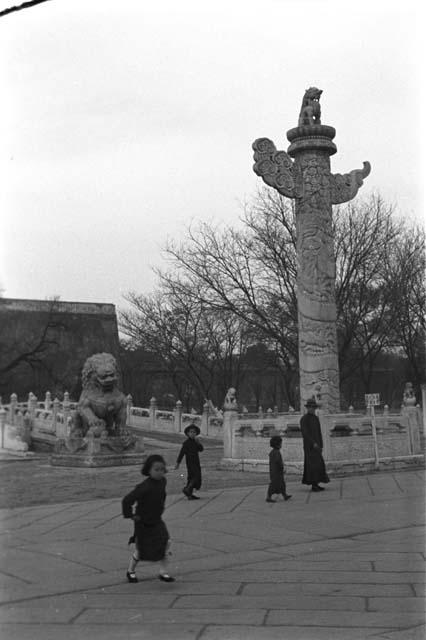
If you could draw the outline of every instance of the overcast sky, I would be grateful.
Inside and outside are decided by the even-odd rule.
[[[122,296],[128,289],[147,293],[155,283],[149,266],[162,264],[161,249],[167,236],[181,237],[191,220],[215,220],[237,225],[241,210],[240,202],[252,195],[260,181],[252,171],[252,140],[263,135],[273,139],[278,148],[288,148],[285,132],[296,124],[304,89],[313,85],[322,89],[322,122],[336,127],[338,153],[331,158],[333,172],[347,172],[370,160],[373,171],[364,184],[362,196],[378,190],[386,200],[397,204],[401,213],[421,219],[423,200],[420,176],[420,37],[424,37],[416,2],[268,0],[259,1],[179,0],[126,1],[53,0],[0,18],[0,177],[1,244],[0,281],[6,297],[43,298],[58,294],[64,300],[99,301],[125,305]],[[15,3],[0,0],[0,9]]]

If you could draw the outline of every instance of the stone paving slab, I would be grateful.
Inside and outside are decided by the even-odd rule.
[[[407,627],[418,625],[424,623],[424,613],[414,613],[398,612],[394,613],[386,612],[374,612],[360,611],[353,615],[349,615],[343,611],[321,610],[323,611],[311,611],[309,615],[303,618],[304,626],[334,626],[342,628],[349,627],[364,627],[368,628],[381,627]],[[301,620],[300,612],[274,609],[267,614],[266,625],[300,625]]]
[[[363,611],[365,608],[365,599],[361,597],[355,597],[345,596],[337,597],[317,596],[314,598],[302,598],[298,595],[290,596],[276,595],[264,596],[260,595],[248,596],[241,594],[237,596],[207,595],[200,595],[194,594],[190,596],[183,596],[173,605],[183,609],[192,608],[204,608],[224,610],[226,608],[238,608],[250,610],[255,607],[272,610],[278,609],[313,612],[317,610],[321,611],[323,610],[330,611],[334,610],[353,611]]]
[[[395,612],[399,611],[406,612],[425,612],[425,601],[423,597],[398,598],[392,597],[372,597],[368,599],[368,611],[384,611]]]
[[[141,582],[131,586],[124,577],[129,554],[127,541],[133,527],[120,516],[120,500],[106,499],[0,511],[3,533],[0,537],[0,613],[2,640],[49,640],[149,638],[153,640],[227,640],[322,639],[357,640],[375,638],[415,638],[424,620],[425,507],[418,474],[403,472],[371,477],[337,479],[323,495],[312,494],[301,485],[292,486],[293,500],[270,505],[265,502],[265,486],[203,492],[201,501],[188,502],[178,494],[169,496],[165,519],[173,540],[170,570],[178,580],[168,585],[157,580],[157,566],[143,562],[136,569]],[[355,491],[363,486],[362,500]]]
[[[301,595],[356,596],[360,596],[366,598],[378,596],[401,597],[410,599],[413,595],[413,586],[409,584],[369,584],[364,583],[360,584],[356,583],[347,584],[329,583],[297,583],[297,593]],[[267,595],[294,595],[296,588],[294,583],[263,583],[255,582],[253,583],[245,583],[241,590],[241,594],[246,595],[258,596]],[[225,586],[233,583],[221,583]]]
[[[107,623],[115,625],[126,624],[137,624],[142,625],[159,621],[170,624],[183,623],[215,624],[218,619],[218,612],[213,608],[201,608],[197,607],[186,609],[172,609],[162,610],[153,608],[141,610],[140,605],[138,608],[122,610],[118,609],[85,609],[73,624],[88,624]],[[242,609],[231,608],[220,610],[220,619],[222,623],[236,625],[241,624],[262,625],[267,610],[242,608]]]
[[[426,625],[421,625],[410,629],[404,629],[403,631],[391,632],[385,632],[377,637],[382,638],[386,640],[423,640],[426,636]]]
[[[357,629],[343,629],[339,627],[332,627],[326,626],[311,628],[304,626],[286,626],[284,632],[282,626],[256,627],[245,626],[233,627],[219,625],[215,627],[211,626],[206,629],[201,636],[202,640],[366,640],[370,638],[375,638],[378,631],[385,632],[384,628],[373,631],[369,628]]]
[[[90,625],[85,631],[83,625],[62,625],[47,623],[42,625],[26,624],[0,624],[0,639],[5,640],[82,640],[87,638],[93,640],[198,640],[205,625],[189,624],[164,624],[158,623],[140,625],[132,624],[122,624],[118,626],[109,624]]]
[[[218,570],[209,572],[210,578],[216,581],[245,582],[260,582],[293,583],[297,584],[304,583],[335,583],[352,584],[356,583],[383,584],[396,583],[412,584],[420,581],[425,582],[425,576],[419,573],[397,572],[399,573],[384,572],[380,573],[376,572],[367,573],[357,572],[351,572],[317,571],[312,573],[305,571],[270,571],[259,569],[253,569],[242,567],[238,572],[234,570]],[[203,572],[195,572],[188,575],[191,580],[203,580]],[[209,579],[206,575],[205,579]]]

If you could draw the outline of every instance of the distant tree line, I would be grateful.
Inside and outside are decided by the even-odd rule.
[[[166,406],[180,399],[189,407],[194,404],[198,410],[207,398],[220,406],[228,387],[237,386],[240,401],[251,409],[259,406],[298,407],[298,371],[295,216],[292,203],[272,190],[262,189],[245,209],[239,228],[203,223],[189,229],[184,242],[169,241],[165,248],[168,268],[157,270],[158,283],[155,291],[148,295],[131,292],[125,296],[130,308],[120,311],[120,329],[125,338],[122,347],[122,364],[126,388],[141,402],[147,402],[151,393]],[[362,404],[364,393],[379,391],[387,404],[399,405],[404,382],[411,379],[417,391],[425,378],[425,234],[420,225],[398,216],[393,208],[375,194],[369,199],[334,208],[334,219],[339,357],[342,406]]]

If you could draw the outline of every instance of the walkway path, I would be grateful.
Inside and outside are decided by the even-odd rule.
[[[154,565],[138,566],[140,582],[134,586],[125,582],[130,524],[120,516],[120,501],[112,499],[34,506],[0,511],[2,521],[0,582],[2,594],[0,637],[4,640],[119,640],[123,639],[156,640],[358,640],[368,638],[379,640],[424,640],[424,593],[425,573],[424,472],[414,471],[335,479],[322,494],[312,494],[298,482],[289,482],[292,501],[266,504],[264,485],[202,492],[203,500],[190,502],[179,495],[169,495],[165,519],[173,539],[172,569],[178,581],[168,585],[156,580]]]

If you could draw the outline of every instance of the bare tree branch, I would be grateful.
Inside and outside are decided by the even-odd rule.
[[[19,11],[23,9],[29,8],[38,4],[49,1],[47,0],[27,0],[29,1],[23,3],[19,5],[13,6],[0,11],[0,17],[2,17],[9,14],[13,12]]]

